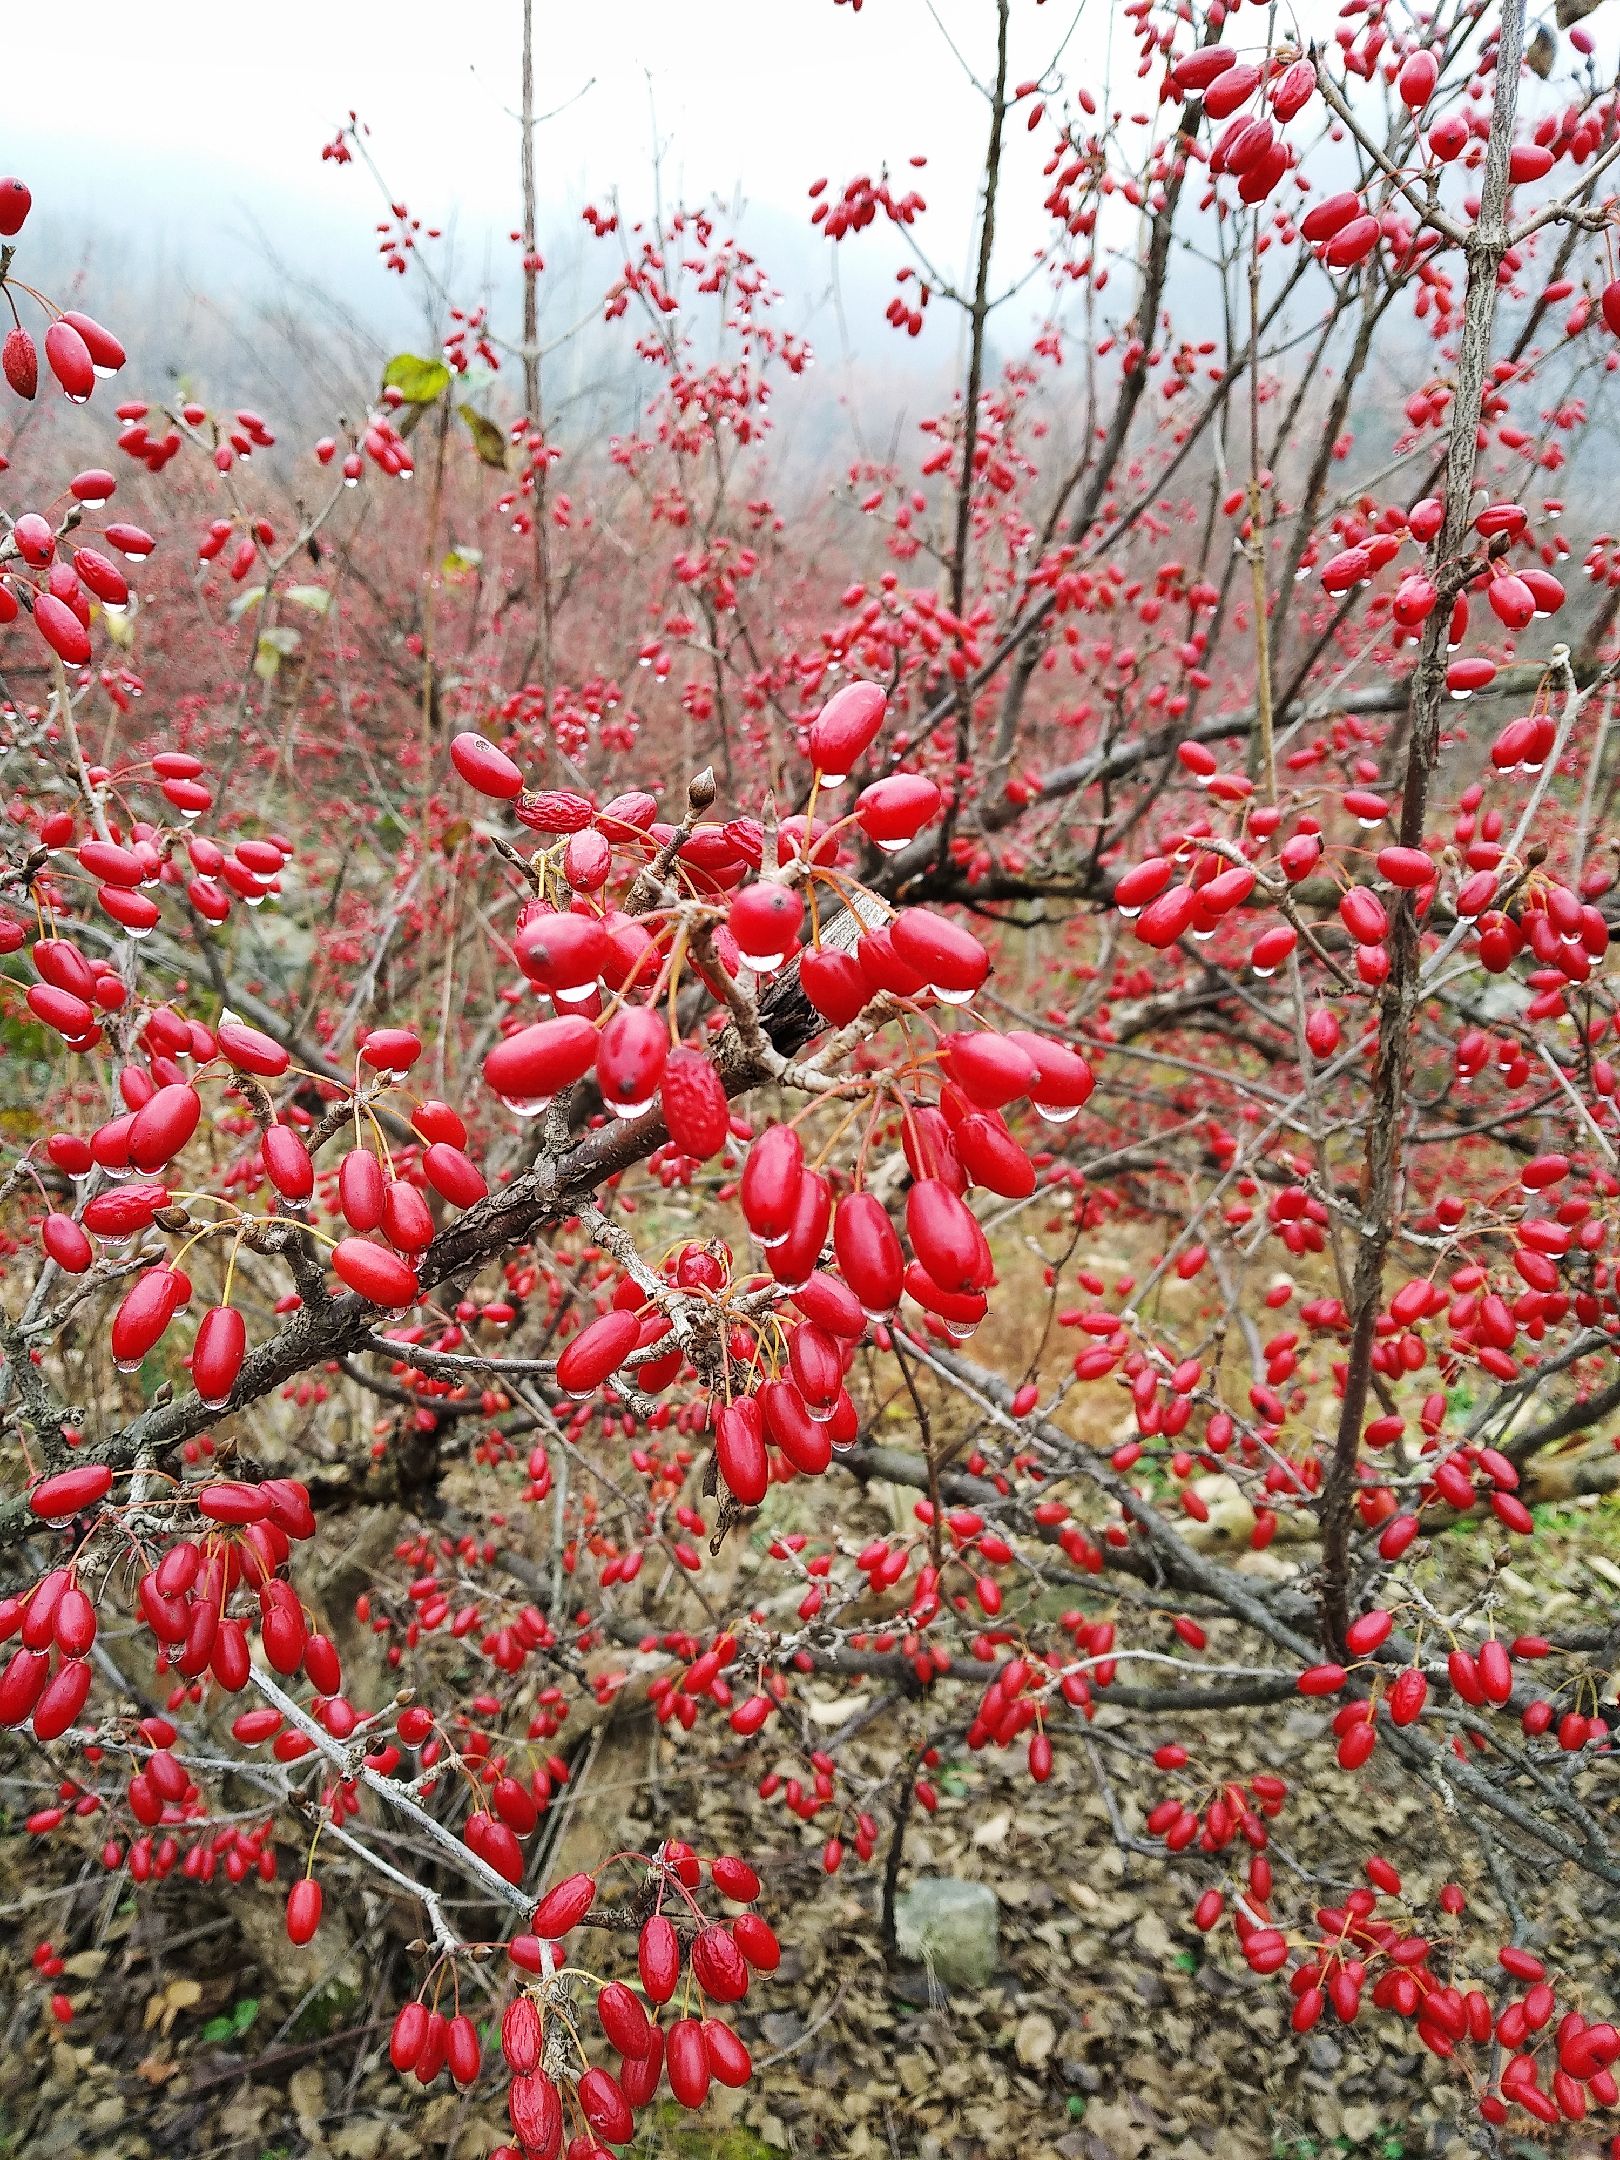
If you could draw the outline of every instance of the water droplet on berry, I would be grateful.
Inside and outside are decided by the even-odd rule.
[[[549,1097],[521,1099],[502,1096],[503,1106],[514,1115],[523,1119],[531,1119],[540,1115],[547,1109],[554,1098]]]

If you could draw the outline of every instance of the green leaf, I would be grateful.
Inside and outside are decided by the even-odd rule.
[[[464,577],[478,569],[483,561],[483,552],[478,548],[461,543],[453,543],[445,555],[441,567],[443,574],[448,577]]]
[[[387,363],[383,375],[383,387],[397,389],[408,403],[421,405],[430,404],[441,396],[450,383],[451,371],[441,359],[403,353],[395,356]]]
[[[234,2004],[227,2013],[213,2017],[202,2028],[201,2037],[205,2042],[216,2044],[240,2038],[255,2022],[261,2006],[259,1998],[247,1997]]]
[[[506,438],[499,426],[477,410],[471,403],[464,402],[456,408],[471,435],[476,454],[481,462],[487,466],[504,471],[507,467]]]
[[[233,597],[229,604],[228,611],[231,620],[235,622],[260,605],[265,596],[265,588],[260,584],[245,589]]]
[[[291,602],[317,614],[323,615],[328,612],[331,602],[331,594],[326,588],[316,585],[298,584],[287,587],[285,597]]]

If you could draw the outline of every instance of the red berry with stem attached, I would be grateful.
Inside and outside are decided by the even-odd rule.
[[[357,1237],[341,1240],[332,1252],[331,1263],[341,1282],[370,1302],[389,1309],[402,1309],[414,1303],[420,1291],[416,1275],[407,1260],[368,1239]]]
[[[418,2000],[402,2005],[396,2016],[391,2030],[389,2054],[393,2067],[402,2074],[413,2070],[422,2053],[426,2041],[429,2015],[427,2006]]]
[[[88,1696],[91,1682],[91,1667],[86,1659],[75,1657],[63,1659],[41,1690],[33,1710],[33,1727],[36,1740],[47,1742],[60,1738],[76,1721]]]
[[[702,2025],[697,2018],[680,2018],[671,2025],[666,2038],[666,2067],[672,2092],[682,2107],[692,2111],[701,2107],[707,2097],[712,2074],[707,2050],[704,2045]]]
[[[219,1048],[224,1057],[239,1069],[260,1078],[276,1078],[285,1073],[291,1061],[290,1053],[270,1036],[227,1014],[215,1031]]]
[[[66,1273],[77,1275],[86,1272],[93,1263],[94,1251],[89,1239],[80,1225],[69,1216],[52,1210],[45,1217],[41,1230],[41,1242],[49,1258]]]
[[[753,2065],[749,2050],[734,2029],[714,2017],[702,2020],[701,2035],[709,2068],[714,2078],[728,2087],[740,2088],[751,2079]]]
[[[896,954],[926,982],[944,1003],[967,1003],[984,982],[990,971],[990,959],[976,935],[951,921],[922,907],[904,909],[894,918],[890,933]]]
[[[621,1982],[612,1982],[598,1995],[597,2012],[605,2035],[613,2047],[623,2056],[634,2059],[644,2058],[655,2046],[655,2030],[638,1999],[630,1989]]]
[[[120,1370],[132,1372],[160,1338],[189,1292],[189,1284],[180,1272],[165,1266],[148,1270],[138,1277],[114,1314],[110,1335],[110,1349]]]
[[[211,1308],[200,1323],[192,1355],[192,1381],[205,1406],[212,1410],[224,1408],[234,1387],[243,1362],[246,1346],[246,1326],[242,1315],[230,1306]]]
[[[261,1155],[266,1175],[278,1194],[284,1199],[298,1203],[308,1199],[314,1187],[314,1166],[302,1141],[291,1127],[278,1123],[270,1126],[261,1137]]]
[[[598,1035],[589,1021],[577,1016],[563,1016],[526,1027],[503,1039],[486,1056],[483,1067],[486,1084],[522,1117],[538,1114],[559,1094],[589,1071],[597,1055]]]
[[[30,1512],[42,1520],[59,1520],[68,1518],[104,1497],[111,1487],[113,1473],[106,1464],[86,1464],[56,1473],[33,1487],[27,1500]]]
[[[73,609],[50,592],[38,592],[35,597],[33,610],[35,626],[45,643],[69,666],[81,666],[90,659],[91,643],[86,629]]]
[[[764,1439],[763,1418],[757,1398],[744,1397],[721,1407],[716,1419],[716,1453],[721,1476],[738,1503],[745,1507],[757,1507],[764,1501],[769,1483],[769,1463]]]
[[[451,2017],[446,2038],[446,2061],[454,2082],[464,2087],[476,2082],[481,2068],[481,2046],[476,2025],[464,2012]]]
[[[483,737],[472,733],[461,733],[452,740],[450,754],[457,773],[470,786],[495,800],[510,801],[520,795],[524,786],[523,773],[513,761]]]
[[[596,1884],[593,1875],[582,1872],[566,1878],[552,1888],[536,1907],[530,1923],[534,1932],[544,1939],[555,1940],[576,1927],[589,1911],[596,1893]]]
[[[602,1315],[574,1338],[557,1358],[556,1380],[564,1392],[581,1399],[588,1397],[621,1366],[638,1343],[641,1323],[634,1312],[618,1310]]]
[[[368,1149],[356,1147],[345,1155],[339,1169],[339,1202],[346,1221],[355,1232],[368,1233],[381,1226],[385,1210],[387,1182],[381,1163]]]
[[[52,323],[45,334],[45,353],[47,363],[66,395],[74,402],[85,402],[94,390],[96,375],[89,347],[77,329],[64,318]]]
[[[751,1230],[763,1245],[771,1246],[786,1238],[793,1224],[804,1163],[804,1150],[798,1131],[788,1124],[771,1125],[751,1144],[744,1166],[740,1189],[741,1204]]]
[[[657,2005],[667,2003],[673,1995],[680,1971],[679,1939],[672,1924],[666,1916],[654,1913],[642,1926],[638,1943],[638,1966],[643,1987],[650,2000]]]
[[[855,1020],[873,995],[860,961],[851,953],[823,945],[803,952],[798,963],[800,984],[815,1010],[838,1027]]]
[[[816,716],[809,729],[808,750],[822,787],[840,786],[880,732],[886,707],[886,696],[875,683],[851,683],[834,695]]]
[[[60,318],[61,324],[72,331],[84,345],[96,375],[109,375],[121,369],[127,357],[123,346],[116,336],[97,321],[80,311],[68,310]],[[114,530],[109,526],[109,537]]]
[[[311,1876],[295,1881],[289,1892],[286,1910],[286,1931],[293,1945],[302,1946],[310,1943],[318,1928],[322,1914],[323,1896],[321,1885]]]
[[[157,1089],[137,1112],[129,1132],[129,1163],[145,1173],[161,1169],[189,1142],[200,1120],[203,1103],[194,1085],[180,1081]]]

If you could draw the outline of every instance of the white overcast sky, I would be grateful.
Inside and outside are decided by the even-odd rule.
[[[60,281],[89,259],[85,304],[106,287],[215,296],[228,316],[232,292],[265,287],[268,257],[341,296],[358,319],[396,330],[411,300],[377,263],[371,226],[383,206],[364,172],[321,164],[320,150],[352,106],[371,125],[371,149],[390,187],[424,220],[456,231],[456,291],[476,298],[486,264],[497,294],[516,304],[517,277],[506,235],[517,222],[519,0],[274,0],[265,8],[182,7],[177,0],[65,0],[7,9],[0,60],[0,167],[29,181],[38,207],[25,238],[44,277]],[[915,179],[931,205],[923,233],[945,274],[963,277],[987,115],[961,64],[986,72],[993,56],[993,0],[866,0],[860,14],[831,0],[535,0],[538,108],[563,107],[537,134],[542,237],[577,253],[578,206],[616,185],[631,217],[652,204],[654,142],[661,143],[663,200],[744,197],[741,233],[794,303],[788,317],[825,349],[829,249],[808,226],[807,184],[824,173],[834,185],[887,159],[897,179]],[[1152,109],[1157,83],[1137,81],[1134,45],[1110,0],[1014,0],[1012,79],[1035,77],[1063,43],[1062,77],[1125,110]],[[1029,136],[1018,113],[1011,127],[997,269],[1016,274],[1044,234],[1039,165],[1050,132]],[[897,234],[883,229],[845,243],[838,260],[853,319],[872,324],[903,254]],[[1290,13],[1303,33],[1331,36],[1337,0],[1298,0]],[[1266,13],[1245,9],[1232,26],[1235,43],[1265,33]],[[918,361],[953,332],[936,309]],[[875,338],[891,367],[906,356],[877,321]],[[1131,215],[1119,205],[1112,240],[1129,245]],[[556,280],[552,309],[579,308]],[[913,152],[929,160],[917,176],[905,164]]]
[[[65,220],[141,252],[156,245],[216,271],[260,228],[285,252],[343,231],[365,234],[376,205],[368,179],[321,164],[318,151],[352,106],[372,127],[372,149],[390,185],[427,222],[457,220],[464,239],[517,223],[518,0],[275,1],[265,10],[169,9],[80,0],[75,5],[9,9],[0,95],[0,166],[29,180],[54,248],[66,243]],[[965,244],[985,128],[984,110],[923,0],[867,0],[862,12],[815,0],[535,0],[539,109],[570,102],[538,134],[542,204],[560,215],[617,182],[628,208],[650,203],[654,132],[663,143],[665,199],[743,192],[764,223],[806,232],[808,181],[928,155],[922,186],[957,254]],[[1021,1],[1015,11],[1014,74],[1037,74],[1078,14],[1076,0]],[[1109,0],[1086,0],[1065,57],[1067,73],[1100,87],[1114,30]],[[939,21],[981,71],[991,59],[995,12],[988,0],[934,0]],[[1035,244],[1039,193],[1007,230],[1008,260]],[[1018,129],[1011,154],[1034,168],[1038,154]],[[1124,86],[1137,95],[1127,47]]]

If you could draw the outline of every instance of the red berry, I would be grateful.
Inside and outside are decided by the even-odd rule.
[[[321,1917],[323,1898],[321,1885],[310,1876],[295,1881],[290,1890],[286,1910],[286,1928],[289,1939],[295,1945],[301,1946],[310,1942],[317,1930]]]
[[[88,400],[94,388],[95,372],[89,347],[78,331],[63,317],[49,325],[45,339],[45,352],[47,363],[67,396],[76,403]]]
[[[536,1907],[531,1922],[532,1930],[543,1939],[556,1940],[579,1924],[589,1910],[595,1897],[596,1885],[594,1877],[582,1872],[566,1878],[552,1888]]]
[[[38,386],[38,352],[32,337],[19,326],[13,326],[7,333],[0,349],[0,366],[9,385],[16,395],[26,400],[35,399]]]
[[[702,1160],[717,1154],[725,1144],[729,1129],[729,1107],[724,1087],[709,1058],[682,1045],[671,1053],[666,1064],[660,1089],[660,1101],[670,1138],[683,1153]]]
[[[22,180],[9,176],[0,178],[0,239],[12,239],[21,229],[30,211],[32,199],[30,190]]]
[[[497,800],[513,800],[522,792],[524,781],[520,768],[482,736],[463,732],[454,738],[450,747],[451,760],[461,778],[478,791]]]
[[[49,1476],[33,1488],[28,1497],[29,1511],[41,1519],[58,1520],[72,1516],[105,1496],[112,1486],[111,1468],[101,1464],[86,1464]]]

